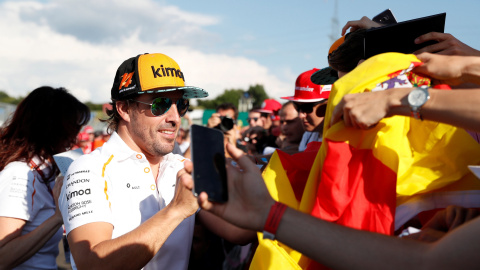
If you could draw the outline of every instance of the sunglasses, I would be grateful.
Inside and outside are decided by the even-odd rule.
[[[152,101],[152,103],[141,102],[141,101],[131,99],[131,101],[137,102],[140,103],[151,106],[151,111],[154,116],[160,116],[166,113],[170,108],[173,102],[171,98],[158,97]],[[184,116],[187,111],[189,107],[189,100],[187,99],[181,98],[176,101],[176,103],[177,109],[180,116]]]
[[[315,106],[324,102],[325,101],[320,101],[322,102],[306,103],[299,103],[295,102],[293,103],[295,108],[298,112],[303,112],[307,114],[312,113]],[[325,116],[327,105],[326,103],[317,108],[316,114],[319,116]]]
[[[247,118],[247,122],[251,122],[253,119],[254,122],[258,121],[259,118],[258,117],[254,117],[252,118]]]

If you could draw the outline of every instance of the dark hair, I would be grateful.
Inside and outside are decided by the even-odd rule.
[[[279,115],[281,111],[285,110],[286,107],[291,105],[292,106],[295,108],[295,105],[293,101],[290,100],[286,102],[287,103],[282,104],[282,106],[280,110],[279,111]]]
[[[76,137],[82,126],[88,122],[90,118],[90,109],[63,88],[55,88],[44,86],[34,90],[25,98],[19,103],[12,117],[6,122],[5,127],[0,130],[0,171],[4,169],[9,163],[16,161],[30,162],[34,157],[38,157],[41,161],[40,166],[50,161],[54,164],[53,155],[64,151],[71,147],[75,141]],[[44,181],[46,181],[54,175],[58,174],[58,167],[54,165],[51,174],[45,177]]]
[[[112,109],[106,109],[106,113],[108,117],[107,119],[100,119],[101,122],[107,122],[107,133],[111,134],[113,131],[117,131],[118,125],[120,121],[121,117],[118,112],[116,105],[116,101],[109,102],[112,107]]]
[[[343,43],[335,50],[329,54],[328,59],[329,65],[334,69],[338,71],[345,72],[349,72],[353,70],[358,64],[361,59],[364,59],[364,41],[366,29],[359,29],[347,34]]]
[[[262,109],[261,108],[260,106],[255,106],[248,112],[258,112],[259,114],[258,110]]]
[[[222,103],[216,107],[216,112],[218,112],[220,110],[230,110],[230,109],[234,111],[234,120],[237,120],[238,118],[238,114],[239,114],[237,109],[236,106],[231,103]]]

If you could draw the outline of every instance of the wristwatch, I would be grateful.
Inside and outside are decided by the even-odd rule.
[[[408,94],[407,100],[409,105],[411,109],[411,115],[416,119],[418,119],[423,120],[422,116],[420,112],[421,107],[427,102],[430,97],[427,86],[423,86],[415,88]]]

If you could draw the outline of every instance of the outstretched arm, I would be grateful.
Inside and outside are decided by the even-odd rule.
[[[445,55],[451,55],[474,56],[480,56],[480,51],[476,50],[465,44],[460,41],[452,35],[447,33],[430,32],[419,37],[415,41],[416,44],[420,44],[429,41],[437,41],[438,43],[427,46],[414,52],[414,54],[419,54],[425,52],[435,53]]]
[[[435,268],[476,268],[480,262],[480,258],[476,254],[480,244],[480,219],[475,220],[459,228],[435,243],[425,243],[409,239],[402,239],[353,229],[321,220],[293,209],[288,208],[281,219],[276,235],[278,240],[313,259],[331,268],[338,269],[412,269]],[[229,201],[224,204],[217,204],[209,202],[206,194],[202,193],[199,199],[201,207],[239,226],[258,231],[262,231],[271,206],[274,202],[269,194],[261,176],[254,164],[239,151],[232,147],[228,147],[231,155],[239,163],[240,169],[230,166],[228,170],[229,190]]]
[[[345,95],[340,102],[334,109],[331,120],[331,125],[343,119],[347,127],[353,127],[363,129],[373,128],[381,119],[395,115],[411,116],[411,112],[407,100],[407,96],[413,88],[401,88],[382,91],[353,94]],[[480,100],[480,88],[469,90],[461,89],[449,91],[429,89],[430,98],[421,109],[423,119],[450,124],[474,131],[480,132]]]
[[[436,80],[437,82],[452,85],[458,85],[464,83],[473,83],[480,84],[480,57],[474,56],[446,56],[437,54],[424,53],[417,55],[417,58],[423,62],[422,66],[415,67],[414,72],[423,74]]]
[[[72,254],[78,269],[139,269],[145,266],[161,248],[169,236],[184,219],[195,213],[198,208],[198,203],[192,193],[193,183],[183,181],[181,175],[186,173],[183,168],[178,174],[175,196],[171,202],[164,208],[139,226],[134,230],[117,238],[112,239],[113,225],[105,222],[99,222],[89,223],[74,229],[68,234],[68,238]]]

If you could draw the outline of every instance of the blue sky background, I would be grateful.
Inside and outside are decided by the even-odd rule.
[[[399,21],[447,12],[445,31],[472,47],[480,49],[480,3],[474,0],[456,1],[439,0],[435,1],[326,0],[310,1],[224,1],[214,0],[192,1],[160,1],[148,0],[126,1],[63,0],[27,1],[16,0],[12,1],[0,1],[1,14],[0,21],[0,60],[0,89],[14,96],[24,95],[40,85],[64,86],[83,101],[108,102],[115,70],[123,60],[141,53],[164,52],[177,61],[185,74],[187,84],[205,88],[213,98],[227,89],[238,88],[245,89],[254,84],[262,84],[272,98],[293,94],[295,78],[301,73],[315,67],[320,68],[327,65],[326,56],[331,43],[331,36],[340,37],[341,28],[347,21],[360,19],[364,15],[370,18],[387,8],[391,9]],[[338,21],[337,29],[332,22],[335,17]]]

